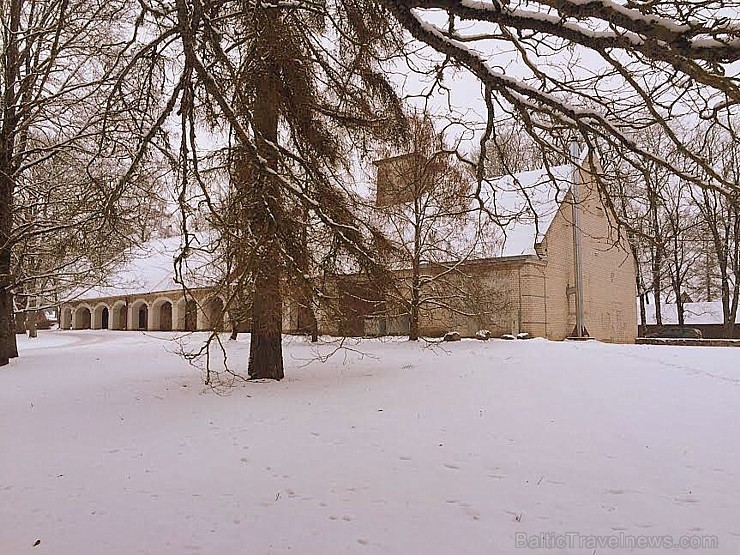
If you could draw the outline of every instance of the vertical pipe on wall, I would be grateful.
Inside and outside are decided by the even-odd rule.
[[[571,187],[572,201],[573,238],[574,256],[574,263],[576,306],[576,326],[574,332],[574,337],[582,337],[586,336],[584,319],[584,301],[583,278],[581,238],[580,217],[580,174],[578,163],[581,154],[579,146],[576,141],[571,141],[570,146],[570,152],[573,162],[572,183]]]

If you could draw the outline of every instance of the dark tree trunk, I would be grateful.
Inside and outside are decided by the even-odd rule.
[[[419,340],[419,293],[418,288],[412,287],[412,295],[409,322],[409,340],[414,341]]]
[[[412,261],[412,272],[411,295],[409,322],[409,341],[417,341],[419,338],[419,310],[421,295],[420,271],[421,261],[420,255],[422,246],[421,235],[421,229],[423,221],[423,211],[420,204],[418,189],[416,189],[414,203],[414,249]],[[416,188],[418,183],[421,180],[417,180]]]
[[[634,239],[630,238],[629,242],[632,254],[635,269],[636,285],[639,300],[640,320],[641,330],[645,333],[647,321],[646,314],[645,298],[646,294],[643,282],[639,258],[637,254],[638,250],[634,243]]]
[[[229,324],[231,331],[230,335],[229,340],[236,341],[238,337],[239,319],[235,314],[235,310],[233,309],[228,312],[229,318]]]
[[[282,301],[280,287],[280,272],[276,269],[272,271],[267,268],[259,268],[255,277],[254,302],[248,375],[253,379],[272,379],[281,380],[284,376],[282,353]]]
[[[656,325],[660,326],[663,324],[662,319],[662,295],[661,272],[663,264],[663,246],[664,246],[661,227],[658,214],[658,208],[660,200],[658,193],[652,186],[650,176],[647,176],[648,191],[647,191],[652,229],[652,252],[651,273],[652,289],[654,298]]]
[[[723,310],[723,338],[732,338],[732,334],[734,333],[734,321],[731,317],[731,310],[730,287],[726,261],[725,259],[720,258],[719,268],[721,277],[721,298]],[[722,251],[717,248],[718,253]]]
[[[10,272],[11,258],[10,247],[0,249],[0,366],[8,364],[9,360],[18,356],[16,337],[16,320],[14,312],[12,295],[9,291],[11,280]],[[11,205],[11,199],[7,196],[11,194],[4,183],[3,184],[0,201],[0,242],[5,242],[10,233],[10,225],[13,217],[8,213]],[[0,178],[0,182],[8,181],[10,180]]]
[[[12,304],[12,300],[5,287],[0,287],[0,366],[7,365],[10,359],[17,356],[17,349],[15,349],[15,324],[13,316]]]
[[[652,285],[655,309],[656,325],[660,326],[663,324],[662,319],[662,301],[661,299],[662,291],[660,275],[660,257],[656,254],[654,257],[652,272]]]
[[[308,304],[308,311],[310,323],[311,342],[315,343],[318,342],[318,323],[313,305],[310,301]]]
[[[256,183],[248,184],[256,188],[250,194],[254,198],[252,218],[253,226],[259,233],[258,240],[263,243],[259,248],[256,261],[250,351],[248,373],[251,379],[270,379],[281,380],[284,376],[282,353],[282,333],[281,254],[277,238],[278,230],[269,207],[280,201],[280,188],[271,174],[259,169]],[[259,31],[263,34],[265,63],[256,91],[253,112],[253,124],[257,135],[257,151],[269,168],[276,169],[278,157],[272,144],[278,143],[279,93],[278,70],[271,52],[270,43],[274,38],[270,36],[276,26],[278,14],[268,14],[264,16],[265,26]]]
[[[685,309],[683,301],[680,296],[677,299],[677,315],[678,323],[679,327],[685,327]]]
[[[17,118],[16,107],[18,100],[17,88],[19,57],[18,37],[21,15],[21,2],[16,0],[9,4],[9,25],[5,32],[8,42],[4,45],[3,60],[4,69],[2,99],[3,104],[2,127],[0,134],[0,366],[8,364],[10,358],[18,357],[15,332],[15,320],[11,293],[9,289],[11,285],[11,250],[10,239],[13,225],[14,163]]]
[[[722,285],[723,323],[723,337],[727,339],[734,339],[735,323],[737,317],[739,290],[738,286],[734,285],[732,291],[730,286],[729,279],[725,277],[723,270]]]

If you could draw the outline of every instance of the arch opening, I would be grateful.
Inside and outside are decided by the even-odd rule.
[[[85,329],[90,329],[92,326],[92,315],[90,309],[87,307],[78,307],[74,313],[74,321],[73,325],[74,329],[78,330]]]
[[[146,304],[142,304],[138,309],[137,314],[137,330],[148,330],[148,308]]]
[[[172,303],[168,301],[164,301],[159,307],[159,331],[170,331],[173,329],[172,314]]]
[[[104,303],[99,303],[92,311],[92,321],[91,325],[92,329],[109,329],[110,320],[109,315],[109,310],[108,306]]]

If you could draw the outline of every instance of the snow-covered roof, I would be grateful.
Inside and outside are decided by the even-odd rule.
[[[693,302],[684,304],[684,320],[687,325],[696,324],[723,324],[723,311],[721,301],[712,301],[710,302]],[[664,325],[677,325],[678,321],[676,304],[670,303],[661,303],[661,310],[662,320]],[[651,303],[645,305],[646,313],[646,324],[656,324],[655,311],[655,305]],[[740,324],[740,313],[735,321]]]
[[[561,165],[486,180],[480,194],[485,208],[500,226],[492,226],[493,222],[478,213],[478,199],[472,200],[469,217],[446,220],[442,218],[436,219],[434,225],[439,227],[439,237],[433,238],[434,246],[425,245],[425,251],[435,250],[435,260],[457,259],[463,256],[483,257],[487,258],[527,255],[536,255],[535,244],[542,241],[572,183],[573,165]],[[387,206],[380,208],[374,223],[390,237],[401,240],[405,245],[413,244],[413,217],[395,204],[389,212]],[[483,239],[475,242],[479,231]]]
[[[494,242],[479,253],[477,248],[474,256],[502,256],[535,255],[535,243],[541,242],[572,183],[572,166],[564,165],[531,171],[489,180],[481,195],[488,209],[495,214],[502,226],[504,237]],[[182,238],[178,236],[167,238],[156,238],[134,250],[127,258],[127,262],[111,274],[106,284],[70,293],[69,299],[90,299],[141,294],[177,289],[179,285],[175,282],[174,260],[182,248]],[[215,281],[217,268],[209,248],[209,234],[198,233],[190,244],[196,248],[186,260],[187,268],[183,268],[186,284],[192,287],[212,285]],[[458,233],[451,233],[444,241],[452,243],[460,239],[455,235],[467,235],[467,229],[473,224],[466,225],[466,229],[460,229]],[[446,245],[443,251],[455,253],[455,245]],[[464,252],[471,247],[459,246],[458,251]]]
[[[541,242],[572,183],[573,168],[570,164],[524,172],[490,181],[490,185],[481,193],[489,209],[496,214],[503,228],[504,238],[499,256],[535,255],[535,243]]]
[[[180,236],[166,238],[155,238],[133,250],[128,254],[126,262],[110,275],[105,285],[75,291],[70,294],[70,299],[91,299],[115,296],[142,294],[176,289],[181,286],[175,282],[174,259],[182,251],[183,241]],[[191,255],[187,257],[182,271],[187,285],[191,287],[203,286],[213,282],[214,272],[213,257],[208,250],[208,235],[201,233],[190,239],[190,245],[194,248]]]

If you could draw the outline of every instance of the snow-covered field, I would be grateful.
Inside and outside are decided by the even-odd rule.
[[[306,364],[316,353],[303,339],[286,339],[286,379],[279,383],[239,383],[226,392],[203,387],[201,374],[177,356],[173,342],[133,332],[43,332],[37,342],[21,341],[22,357],[0,371],[0,555],[32,553],[61,555],[337,553],[454,554],[691,552],[687,550],[631,549],[629,542],[716,536],[718,548],[703,547],[692,552],[729,554],[740,551],[740,351],[730,348],[615,346],[596,343],[553,343],[542,340],[463,342],[432,348],[400,341],[366,341],[324,363]],[[232,364],[246,367],[247,338],[230,347]],[[529,551],[516,545],[539,542],[554,548]],[[601,541],[624,542],[612,549],[592,544]]]

